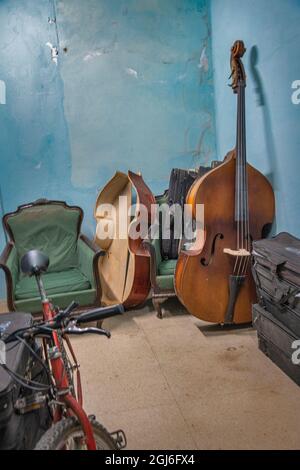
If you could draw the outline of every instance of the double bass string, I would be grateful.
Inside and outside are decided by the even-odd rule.
[[[241,135],[242,133],[241,142],[241,151],[242,173],[242,177],[243,185],[241,197],[242,197],[243,205],[242,221],[243,229],[243,239],[242,248],[248,250],[248,236],[247,231],[248,219],[247,196],[247,177],[246,154],[246,147],[245,143],[246,139],[245,130],[245,87],[244,83],[240,85],[241,97]],[[248,257],[246,256],[242,256],[240,266],[239,275],[244,275]]]
[[[250,254],[251,252],[251,243],[250,230],[249,211],[249,199],[248,180],[248,172],[246,173],[247,191],[246,197],[247,199],[247,234],[248,250]],[[246,266],[245,271],[247,271],[250,259],[250,256],[248,256]],[[246,130],[245,131],[245,142],[246,140]],[[246,125],[245,124],[245,129],[246,129]]]
[[[246,187],[246,170],[247,172],[246,163],[246,159],[245,136],[245,88],[244,83],[240,85],[241,89],[241,131],[242,135],[241,144],[242,173],[243,188],[242,192],[243,208],[242,222],[243,226],[243,248],[247,249],[246,237],[247,222],[246,197],[247,188]],[[242,261],[241,266],[241,270],[240,274],[243,275],[245,267],[245,261],[246,257],[242,256],[241,259]],[[246,243],[246,245],[244,248],[244,243]]]
[[[246,146],[245,111],[245,83],[239,83],[238,88],[239,93],[238,96],[239,101],[238,104],[238,116],[239,130],[238,135],[239,137],[237,149],[238,165],[238,175],[240,183],[238,184],[239,202],[241,208],[239,217],[241,226],[241,231],[238,224],[238,230],[241,236],[241,241],[238,245],[238,250],[240,247],[243,251],[245,248],[248,252],[250,249],[249,224],[248,190],[247,168],[246,157]],[[245,275],[248,266],[249,256],[237,256],[234,272],[236,269],[237,260],[239,257],[238,275]]]
[[[249,215],[249,211],[248,188],[248,174],[247,170],[246,149],[246,133],[245,110],[245,86],[243,86],[243,118],[242,116],[243,122],[243,144],[244,148],[243,150],[244,172],[244,189],[245,211],[245,228],[246,248],[249,253],[251,248],[250,245],[250,238]],[[243,265],[243,274],[245,275],[247,271],[250,257],[245,255],[245,259]]]
[[[237,204],[236,211],[237,233],[237,250],[241,249],[240,248],[240,166],[239,162],[240,140],[240,131],[239,118],[240,110],[239,89],[237,98],[238,100],[237,123],[237,131],[236,154],[236,180],[235,185],[236,189],[235,194],[235,203]],[[239,259],[238,255],[235,260],[234,271],[234,275],[236,272],[237,264]]]
[[[240,90],[240,86],[238,83],[238,92],[237,96],[238,104],[237,109],[237,132],[236,155],[236,193],[237,215],[236,213],[237,219],[237,250],[240,250],[242,243],[242,236],[241,213],[241,207],[242,203],[241,196],[241,161],[240,157],[241,143],[241,132],[240,117],[241,109]],[[238,273],[240,269],[240,261],[241,261],[239,256],[237,256],[235,261],[234,274]]]
[[[237,226],[237,249],[239,249],[240,239],[239,221],[240,217],[239,213],[240,209],[239,207],[240,203],[239,194],[239,165],[238,161],[239,141],[239,100],[238,103],[237,119],[236,124],[236,160],[235,164],[236,168],[235,183],[235,215]],[[233,273],[234,274],[236,273],[236,269],[238,260],[238,257],[236,257],[235,262]]]
[[[245,196],[246,214],[245,227],[247,238],[247,251],[250,253],[251,248],[250,243],[251,243],[250,236],[249,212],[249,203],[248,182],[248,173],[247,169],[246,150],[246,109],[245,111],[246,106],[245,97],[244,98],[244,117],[243,115],[244,123],[244,134],[245,156],[245,186],[246,184],[245,191]],[[248,267],[250,256],[245,257],[244,274],[246,274]],[[244,89],[244,96],[245,94],[245,87]]]
[[[248,191],[248,181],[246,155],[246,133],[245,110],[245,84],[244,77],[238,77],[237,90],[237,98],[238,102],[237,111],[237,131],[236,154],[236,190],[235,194],[236,212],[237,234],[237,251],[242,250],[242,254],[236,256],[233,273],[238,276],[245,275],[248,267],[249,257],[245,255],[244,251],[250,252],[249,210]]]
[[[238,250],[240,249],[244,249],[244,196],[244,174],[243,167],[244,169],[243,154],[243,95],[242,97],[243,88],[239,81],[238,88],[238,115],[237,119],[238,123],[238,139],[237,152],[238,178],[238,197],[239,203],[238,218],[239,234],[240,238],[238,246]],[[243,256],[237,256],[238,264],[238,268],[237,275],[240,275],[243,264]]]

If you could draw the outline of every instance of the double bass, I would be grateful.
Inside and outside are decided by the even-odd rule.
[[[246,77],[244,67],[241,59],[246,51],[243,41],[235,41],[231,51],[232,90],[237,96],[237,125],[236,148],[229,152],[222,163],[194,183],[188,194],[186,202],[191,207],[193,222],[197,222],[197,204],[204,204],[204,233],[201,243],[183,243],[175,274],[175,287],[178,297],[190,313],[205,321],[222,324],[239,324],[251,322],[251,307],[256,297],[255,285],[251,273],[251,251],[252,241],[266,236],[273,222],[275,206],[273,189],[265,176],[247,162],[246,155],[246,136],[245,99]],[[195,223],[196,231],[201,229],[200,224]]]

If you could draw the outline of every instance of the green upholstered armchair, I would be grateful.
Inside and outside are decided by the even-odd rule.
[[[159,230],[159,238],[155,238],[151,240],[150,235],[151,231],[149,231],[149,238],[143,241],[143,245],[150,255],[150,274],[151,290],[152,302],[157,314],[158,318],[162,319],[163,317],[161,305],[164,301],[171,297],[175,297],[176,295],[174,287],[174,277],[177,260],[175,259],[163,259],[161,251],[161,230]],[[155,197],[158,206],[167,202],[167,192],[164,195]]]
[[[81,208],[74,206],[69,206],[64,202],[58,201],[39,200],[35,202],[21,206],[15,212],[7,214],[3,217],[4,229],[8,235],[9,241],[0,257],[0,267],[5,271],[7,290],[7,301],[9,310],[22,311],[36,313],[41,311],[41,304],[35,280],[34,278],[25,276],[19,271],[20,260],[24,253],[32,249],[39,249],[49,256],[50,262],[48,271],[43,276],[45,287],[51,301],[63,309],[73,300],[77,301],[80,306],[87,306],[100,305],[101,293],[98,266],[98,260],[102,252],[93,243],[80,233],[83,216],[83,212]]]

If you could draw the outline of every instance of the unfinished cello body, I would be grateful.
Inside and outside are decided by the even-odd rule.
[[[273,222],[275,206],[273,189],[266,178],[246,161],[245,109],[245,79],[244,69],[240,59],[245,51],[243,41],[236,41],[232,49],[231,61],[233,76],[233,89],[238,95],[237,130],[237,142],[236,149],[228,154],[223,163],[195,182],[189,192],[186,203],[191,205],[193,217],[196,217],[196,204],[204,204],[204,236],[201,244],[197,243],[184,245],[178,260],[175,276],[175,286],[178,297],[190,313],[205,321],[224,324],[238,324],[251,322],[251,306],[256,296],[254,282],[251,273],[250,258],[252,241],[262,238]]]
[[[150,288],[150,260],[148,252],[142,246],[142,234],[138,237],[131,236],[139,223],[139,214],[141,205],[147,209],[149,216],[149,226],[151,221],[151,208],[155,203],[155,199],[150,190],[143,180],[142,176],[129,171],[127,174],[118,171],[102,190],[98,196],[94,214],[97,224],[94,242],[105,252],[100,258],[98,266],[102,292],[101,304],[108,305],[121,303],[127,308],[132,308],[144,302],[148,295]],[[127,211],[133,205],[132,213]]]

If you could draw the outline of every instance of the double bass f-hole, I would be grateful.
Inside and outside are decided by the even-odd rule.
[[[214,238],[212,244],[211,248],[210,253],[209,259],[207,261],[205,257],[201,258],[200,263],[204,266],[209,266],[209,265],[212,261],[215,252],[216,244],[217,240],[220,239],[220,240],[224,239],[224,235],[221,233],[217,233]]]

